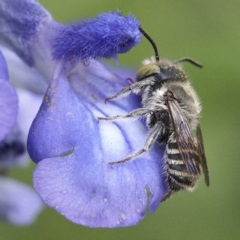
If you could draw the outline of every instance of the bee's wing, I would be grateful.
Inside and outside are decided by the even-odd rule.
[[[172,100],[167,99],[166,102],[172,122],[174,130],[175,136],[179,151],[182,157],[182,160],[185,162],[186,166],[188,172],[194,175],[199,175],[200,173],[200,167],[199,169],[200,161],[198,151],[198,149],[195,142],[191,132],[189,124],[187,119],[182,112],[182,111],[178,103],[175,99],[170,99]]]
[[[199,123],[196,130],[197,140],[197,145],[199,154],[201,157],[201,164],[205,178],[205,182],[208,187],[210,185],[209,174],[205,153],[203,141],[202,132],[200,126],[200,124]]]

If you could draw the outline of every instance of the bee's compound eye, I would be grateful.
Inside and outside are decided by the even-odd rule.
[[[154,63],[150,63],[150,64],[143,65],[138,71],[137,73],[136,80],[139,81],[140,81],[146,78],[155,74],[159,74],[160,72],[160,67]]]

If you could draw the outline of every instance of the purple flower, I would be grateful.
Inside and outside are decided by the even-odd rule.
[[[4,139],[9,132],[10,132],[14,125],[16,120],[18,109],[18,100],[17,95],[13,87],[10,85],[7,67],[5,60],[0,50],[0,110],[1,108],[0,115],[0,141]]]
[[[0,177],[0,221],[4,221],[12,224],[21,226],[30,224],[34,221],[37,214],[41,211],[43,206],[42,202],[36,194],[31,188],[26,185],[10,179],[6,177]]]
[[[0,53],[0,101],[1,113],[0,117],[2,138],[0,142],[0,221],[4,221],[16,225],[27,225],[33,222],[38,213],[42,210],[43,206],[42,202],[33,189],[23,184],[8,178],[6,176],[10,169],[15,166],[26,166],[29,157],[26,151],[26,145],[27,133],[30,127],[30,123],[37,111],[36,106],[39,106],[41,102],[37,102],[35,95],[32,99],[28,93],[22,92],[25,90],[18,90],[17,93],[8,81],[8,72],[5,60],[1,52]],[[30,106],[34,106],[33,111],[30,107]],[[28,102],[24,101],[28,97]]]
[[[23,136],[20,129],[15,125],[14,129],[9,133],[5,139],[0,142],[0,221],[2,221],[21,226],[31,224],[35,219],[35,218],[42,209],[43,207],[43,203],[34,191],[34,190],[26,185],[16,181],[12,180],[6,176],[10,169],[14,166],[25,166],[28,161],[28,157],[26,153],[25,140],[24,142]]]
[[[0,141],[0,171],[5,171],[13,167],[26,167],[29,162],[29,157],[26,150],[26,146],[27,136],[32,122],[37,113],[42,101],[42,95],[37,95],[33,93],[23,89],[17,89],[16,93],[17,93],[19,101],[18,102],[19,109],[17,118],[14,126],[12,129],[2,141]]]
[[[10,42],[10,46],[24,62],[26,66],[33,68],[38,72],[37,79],[43,78],[49,85],[38,113],[32,124],[28,138],[28,151],[32,159],[37,165],[34,175],[34,187],[45,203],[52,207],[73,222],[91,227],[124,227],[137,224],[144,216],[149,201],[149,213],[154,212],[167,190],[163,169],[163,150],[157,144],[147,153],[133,161],[111,166],[107,163],[120,160],[143,147],[148,131],[143,122],[130,119],[112,122],[98,122],[97,118],[127,113],[139,107],[141,101],[139,97],[131,95],[127,98],[104,103],[105,98],[112,96],[130,83],[123,77],[124,70],[118,71],[118,75],[94,59],[112,57],[116,60],[117,54],[126,52],[140,42],[141,38],[138,21],[131,15],[125,17],[118,12],[104,13],[92,20],[88,20],[72,25],[63,25],[52,20],[50,14],[37,3],[29,0],[19,1],[4,1],[0,4],[0,9],[8,8],[8,13],[0,17],[0,23],[6,24],[7,33],[3,33],[4,39]],[[21,25],[28,25],[28,28],[23,27],[23,32],[19,31]],[[134,79],[134,74],[127,76]],[[24,7],[24,12],[18,11]],[[16,41],[21,43],[16,46]]]

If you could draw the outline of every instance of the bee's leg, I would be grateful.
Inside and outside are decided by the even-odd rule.
[[[110,117],[105,118],[103,117],[98,117],[98,120],[102,120],[111,121],[120,119],[129,118],[136,118],[145,116],[146,114],[150,114],[154,111],[148,109],[142,108],[138,108],[140,109],[137,109],[128,114],[124,115],[118,115]]]
[[[130,78],[125,79],[130,82],[132,84],[135,82]]]
[[[150,134],[148,136],[144,146],[143,149],[142,149],[126,158],[116,162],[110,162],[109,164],[111,165],[123,163],[134,159],[144,153],[150,150],[157,139],[162,130],[162,126],[163,125],[159,124],[157,125],[151,129]]]
[[[167,192],[161,201],[162,202],[167,200],[171,197],[177,192],[173,190],[169,190],[171,191]]]
[[[126,96],[132,92],[136,94],[138,94],[144,86],[152,84],[150,83],[152,82],[148,79],[144,80],[138,82],[135,82],[129,86],[125,87],[119,92],[115,95],[111,97],[105,99],[105,103],[110,100],[120,97]]]

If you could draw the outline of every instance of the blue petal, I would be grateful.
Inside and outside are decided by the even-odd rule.
[[[108,162],[117,161],[142,148],[147,135],[147,130],[143,123],[131,119],[115,122],[97,122],[97,116],[106,116],[129,112],[140,105],[140,98],[133,96],[105,104],[104,99],[119,91],[128,82],[111,73],[96,61],[91,61],[88,67],[80,65],[70,77],[70,85],[65,75],[60,75],[58,79],[53,79],[46,94],[42,105],[29,133],[28,148],[31,158],[38,164],[34,174],[34,187],[44,201],[50,206],[54,208],[73,222],[92,227],[121,227],[137,224],[144,216],[148,201],[146,192],[150,192],[149,211],[154,212],[167,190],[163,169],[163,150],[156,144],[151,151],[133,161],[109,167]]]
[[[8,80],[8,72],[5,60],[0,50],[0,127],[1,125],[0,132],[0,141],[2,141],[11,130],[13,127],[15,123],[17,115],[18,107],[18,100],[17,95],[14,89],[10,84]]]
[[[91,227],[124,227],[137,224],[144,216],[147,205],[147,195],[146,190],[151,191],[151,197],[150,201],[151,213],[155,210],[164,193],[164,184],[161,180],[160,174],[158,169],[160,168],[159,164],[147,158],[143,159],[138,159],[133,163],[112,168],[105,162],[99,162],[99,158],[91,152],[86,157],[86,153],[79,149],[64,157],[43,159],[38,165],[34,173],[34,187],[46,204],[52,207],[70,220],[76,223]]]
[[[83,138],[87,136],[94,140],[94,134],[97,130],[97,121],[95,118],[95,125],[91,124],[93,120],[91,113],[87,109],[77,98],[68,82],[67,78],[63,76],[58,79],[53,79],[46,93],[42,104],[37,116],[32,124],[28,138],[28,151],[31,157],[36,163],[45,158],[62,155],[72,151],[78,146],[79,135]],[[87,151],[91,149],[87,142],[81,147],[85,147]],[[82,129],[86,126],[89,130],[83,135]]]
[[[42,210],[43,206],[42,202],[34,191],[29,187],[23,184],[10,179],[4,177],[0,177],[0,220],[8,222],[15,225],[27,225],[32,223],[37,215]]]

